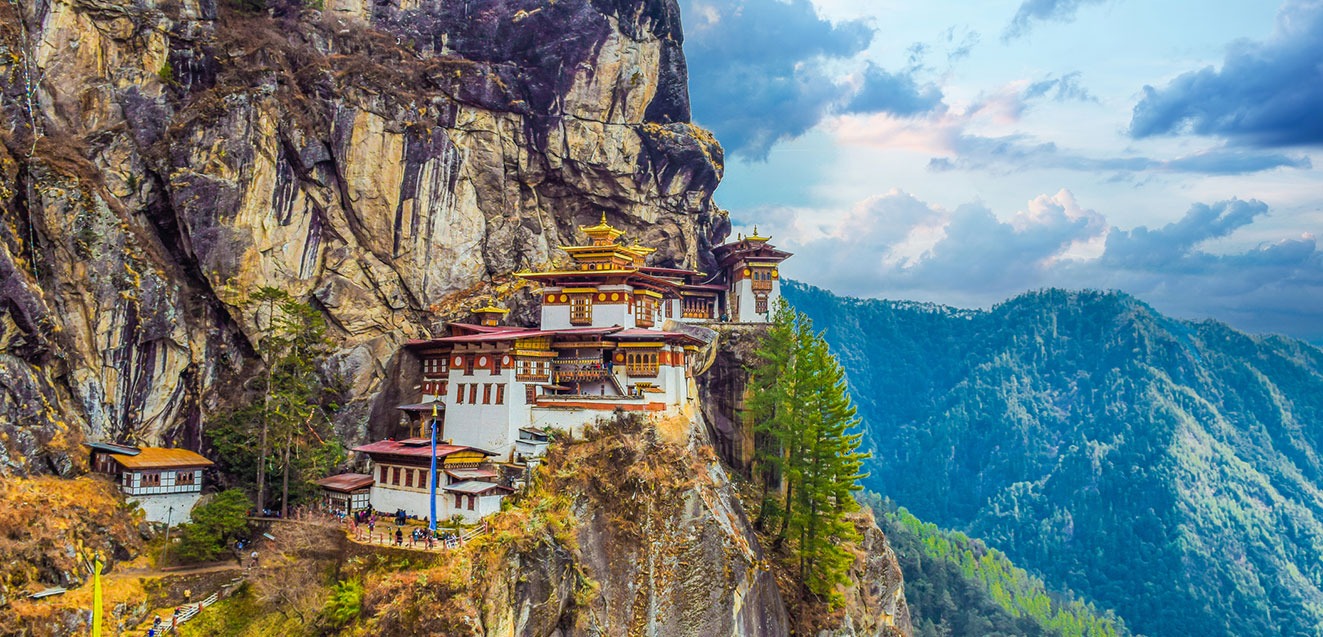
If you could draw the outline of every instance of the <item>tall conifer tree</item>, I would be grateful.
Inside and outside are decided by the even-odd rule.
[[[753,471],[755,480],[762,488],[762,504],[755,524],[761,530],[778,523],[784,510],[777,499],[783,485],[782,476],[786,462],[786,446],[784,442],[791,429],[791,384],[783,377],[792,372],[795,334],[795,314],[783,298],[778,300],[772,311],[771,322],[755,353],[760,364],[748,369],[750,394],[746,406],[745,421],[753,426],[755,451]]]
[[[862,434],[852,432],[859,423],[849,397],[843,370],[806,316],[795,312],[782,300],[778,305],[758,353],[761,365],[750,370],[749,419],[753,422],[757,445],[755,477],[762,482],[763,501],[757,524],[765,530],[778,521],[774,549],[787,542],[795,552],[800,579],[810,593],[840,602],[837,585],[847,581],[847,571],[853,559],[847,545],[858,540],[857,532],[846,516],[859,508],[852,495],[859,489],[860,469],[867,454],[858,452]]]

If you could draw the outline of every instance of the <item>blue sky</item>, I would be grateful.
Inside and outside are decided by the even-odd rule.
[[[798,255],[784,266],[786,275],[845,294],[985,307],[1023,291],[1049,287],[1122,289],[1177,317],[1216,318],[1251,332],[1280,332],[1323,342],[1323,165],[1323,76],[1323,0],[1253,1],[1031,0],[902,2],[895,0],[681,0],[694,120],[714,131],[727,150],[726,172],[716,202],[731,212],[738,233],[759,229]]]

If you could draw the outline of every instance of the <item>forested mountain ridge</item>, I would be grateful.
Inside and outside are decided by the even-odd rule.
[[[1131,634],[1114,614],[1079,601],[1071,592],[1049,593],[1043,582],[1015,565],[1003,554],[978,539],[919,520],[906,510],[872,493],[865,493],[859,499],[870,507],[894,550],[905,576],[907,601],[916,637],[940,637],[946,635],[980,635],[986,637],[1013,635],[1021,637],[1121,637]]]
[[[1135,632],[1153,635],[1316,635],[1323,624],[1323,499],[1320,495],[1323,401],[1323,350],[1289,338],[1248,336],[1217,322],[1174,321],[1124,293],[1048,290],[1026,294],[982,312],[844,298],[791,282],[785,295],[821,329],[847,369],[873,454],[868,485],[923,518],[985,539],[1021,566],[1042,574],[1049,586],[1068,587],[1119,613]]]

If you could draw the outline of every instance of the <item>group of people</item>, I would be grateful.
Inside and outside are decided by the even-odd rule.
[[[347,521],[354,536],[357,540],[371,543],[377,541],[400,547],[407,545],[411,548],[424,548],[430,550],[456,537],[453,533],[445,531],[430,532],[426,527],[429,521],[426,517],[422,520],[424,527],[415,527],[406,533],[409,517],[402,511],[397,511],[393,518],[395,528],[378,535],[376,529],[380,514],[369,508],[347,516],[338,516]]]

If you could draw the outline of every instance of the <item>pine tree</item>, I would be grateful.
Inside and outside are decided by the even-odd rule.
[[[862,434],[850,433],[860,424],[849,398],[843,369],[832,355],[822,335],[814,332],[811,321],[781,301],[773,314],[773,320],[758,352],[761,365],[750,370],[749,416],[758,435],[755,477],[761,481],[763,500],[757,523],[765,532],[773,519],[779,522],[772,549],[778,550],[788,541],[795,553],[800,578],[809,592],[838,604],[837,585],[847,581],[847,572],[853,558],[847,547],[858,540],[857,532],[846,516],[859,508],[852,495],[859,489],[860,469],[867,455],[858,452]]]
[[[781,519],[784,508],[777,501],[775,492],[782,484],[781,477],[786,465],[786,449],[783,443],[791,429],[790,385],[784,376],[792,372],[795,334],[794,313],[783,298],[774,305],[771,321],[755,353],[760,364],[748,369],[750,394],[746,404],[745,422],[753,425],[755,451],[753,471],[757,483],[762,487],[762,503],[754,525],[762,531]]]
[[[277,477],[281,482],[281,512],[287,516],[292,492],[294,501],[310,490],[307,481],[319,477],[343,459],[343,447],[328,430],[330,412],[337,408],[333,394],[317,369],[330,348],[325,317],[311,305],[299,301],[282,290],[268,287],[260,289],[250,297],[249,306],[255,308],[269,326],[259,345],[267,366],[261,400],[218,415],[207,433],[211,443],[231,474],[255,475],[258,510],[267,507],[267,481]]]

